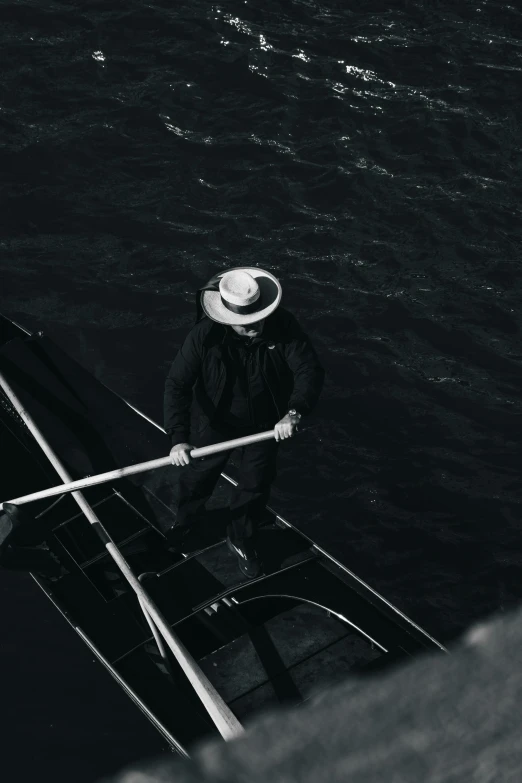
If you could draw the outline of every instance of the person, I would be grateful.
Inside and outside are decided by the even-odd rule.
[[[191,449],[269,429],[276,431],[274,439],[241,448],[238,483],[230,505],[226,544],[237,557],[240,570],[248,579],[262,574],[262,564],[256,546],[256,536],[276,473],[276,459],[280,441],[293,436],[301,418],[311,413],[321,393],[325,373],[310,340],[291,313],[280,306],[282,291],[279,281],[270,273],[259,268],[237,267],[216,275],[196,293],[197,319],[172,364],[165,383],[164,424],[172,443],[171,462],[180,468],[176,525],[170,532],[170,540],[182,550],[189,532],[200,518],[231,452],[223,452],[201,459],[190,459]]]

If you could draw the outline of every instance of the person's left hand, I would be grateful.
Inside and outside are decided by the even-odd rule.
[[[293,436],[294,432],[298,430],[298,420],[287,413],[275,426],[274,430],[275,432],[275,440],[278,441]]]

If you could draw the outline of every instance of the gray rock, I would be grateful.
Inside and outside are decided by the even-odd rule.
[[[522,779],[522,743],[520,739],[522,724],[522,611],[517,611],[471,629],[448,656],[442,654],[420,657],[384,674],[350,678],[345,683],[320,693],[303,707],[271,711],[252,720],[242,737],[230,743],[213,741],[196,748],[190,761],[173,760],[171,756],[123,772],[106,783],[274,783],[383,783],[519,783]]]

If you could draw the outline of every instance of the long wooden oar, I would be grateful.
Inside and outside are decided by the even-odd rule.
[[[224,739],[230,740],[243,733],[243,727],[187,649],[173,631],[167,620],[145,590],[92,508],[85,499],[81,492],[73,491],[73,497],[93,528],[97,532],[109,553],[136,594],[140,602],[162,636]],[[4,375],[0,371],[0,384],[31,433],[59,475],[67,484],[71,484],[71,478],[66,469],[52,449],[31,416],[23,407]]]
[[[19,505],[44,498],[86,488],[130,475],[166,466],[173,465],[170,456],[167,456],[92,476],[69,482],[10,500],[0,504],[0,510],[3,509],[3,504],[7,502]],[[216,453],[274,438],[276,433],[273,429],[263,432],[226,441],[192,450],[189,455],[193,458],[200,458]]]

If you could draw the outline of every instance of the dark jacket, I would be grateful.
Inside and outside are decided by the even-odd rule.
[[[225,350],[230,328],[204,317],[192,328],[173,362],[166,381],[164,401],[164,426],[173,443],[189,442],[192,401],[196,406],[198,431],[202,431],[214,418],[226,382]],[[324,370],[310,341],[292,314],[280,306],[275,312],[266,319],[262,335],[256,341],[254,360],[258,362],[261,373],[271,394],[280,420],[290,408],[294,408],[304,416],[311,412],[318,400],[324,381]]]

